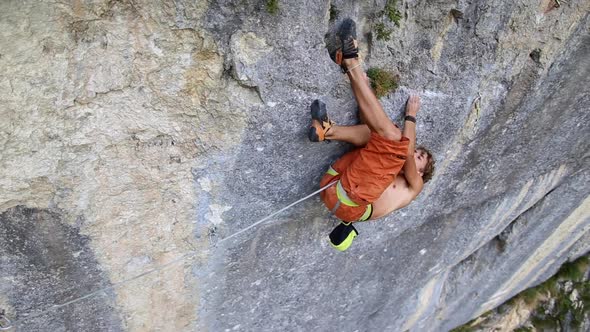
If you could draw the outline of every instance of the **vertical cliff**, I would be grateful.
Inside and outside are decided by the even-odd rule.
[[[590,154],[590,3],[583,0],[495,1],[297,1],[223,0],[210,1],[74,0],[66,2],[6,1],[0,2],[0,253],[0,306],[22,331],[59,330],[165,331],[388,330],[438,331],[451,329],[498,305],[516,293],[551,276],[562,263],[590,251]],[[258,227],[229,240],[222,239],[317,189],[318,181],[327,166],[351,146],[342,143],[314,144],[306,140],[310,102],[318,97],[327,103],[332,118],[339,124],[357,123],[356,106],[347,81],[328,57],[325,38],[339,20],[349,16],[357,20],[364,67],[383,67],[400,75],[400,89],[381,100],[393,120],[400,121],[408,91],[416,91],[423,99],[417,125],[418,141],[432,149],[438,161],[436,175],[413,204],[379,221],[359,225],[360,235],[344,254],[330,249],[325,238],[335,222],[316,197],[290,209]],[[385,8],[399,12],[392,22]]]

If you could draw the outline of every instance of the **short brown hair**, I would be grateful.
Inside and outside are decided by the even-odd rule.
[[[423,146],[419,146],[415,149],[419,150],[424,151],[427,156],[427,162],[423,170],[423,176],[422,174],[423,183],[426,183],[433,177],[435,168],[435,162],[434,158],[432,154],[428,149]]]

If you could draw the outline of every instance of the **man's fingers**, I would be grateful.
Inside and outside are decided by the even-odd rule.
[[[414,94],[413,94],[409,96],[406,109],[406,113],[409,114],[415,114],[418,112],[420,105],[420,99],[418,95]]]

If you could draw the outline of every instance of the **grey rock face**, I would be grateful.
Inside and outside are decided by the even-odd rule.
[[[68,234],[84,243],[84,255],[71,261],[72,272],[89,265],[94,272],[65,275],[47,268],[16,281],[30,283],[40,279],[80,280],[80,288],[62,296],[49,286],[45,293],[4,291],[0,295],[0,307],[20,318],[84,292],[86,286],[120,285],[110,293],[58,309],[55,330],[77,329],[67,318],[85,316],[84,324],[114,330],[301,331],[305,330],[394,331],[439,331],[455,327],[553,273],[562,262],[590,251],[589,163],[590,51],[588,1],[572,0],[556,9],[553,2],[486,1],[472,2],[398,1],[399,27],[383,16],[384,1],[280,1],[277,15],[268,13],[265,1],[96,1],[64,3],[0,1],[0,119],[0,211],[5,231],[29,222],[25,210],[51,218],[44,234]],[[437,159],[437,174],[414,203],[382,220],[359,225],[360,236],[346,253],[334,252],[325,240],[334,222],[316,196],[238,237],[223,239],[317,189],[319,179],[330,164],[351,147],[344,143],[316,144],[306,141],[310,102],[318,97],[327,103],[331,117],[339,124],[357,124],[357,110],[349,85],[325,50],[325,34],[347,15],[357,20],[364,67],[379,66],[401,75],[401,89],[381,100],[390,116],[400,123],[407,95],[414,90],[423,98],[418,120],[418,142],[431,148]],[[392,31],[390,40],[379,40],[371,33],[379,22]],[[49,238],[34,243],[45,258],[53,247]],[[61,256],[71,260],[78,247],[66,245]],[[110,314],[106,323],[96,323],[98,307]],[[11,254],[13,247],[2,241],[0,251]],[[24,323],[39,326],[46,321],[40,317]],[[16,271],[11,267],[2,277],[10,279]],[[24,252],[17,261],[32,260]],[[34,236],[19,230],[25,240]]]
[[[101,270],[88,243],[89,237],[80,235],[76,229],[64,223],[63,216],[46,210],[28,209],[20,206],[4,211],[0,216],[0,244],[0,281],[0,304],[6,311],[6,315],[13,318],[16,328],[21,331],[122,331],[123,327],[111,298],[113,294],[100,294],[84,301],[75,306],[51,308],[53,304],[62,304],[97,290],[110,286],[108,279]]]

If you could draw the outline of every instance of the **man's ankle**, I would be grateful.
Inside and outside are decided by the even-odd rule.
[[[351,58],[349,59],[343,59],[343,63],[349,68],[358,64],[359,62],[358,58]]]

